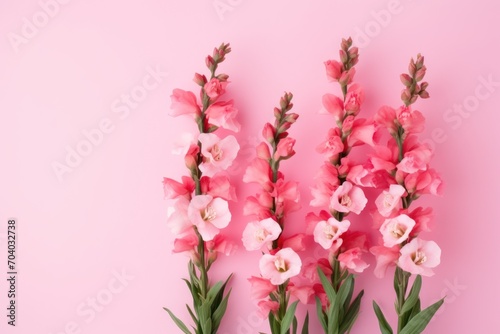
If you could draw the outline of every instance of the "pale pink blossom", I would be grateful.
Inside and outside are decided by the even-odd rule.
[[[349,114],[357,115],[359,113],[361,104],[364,102],[364,92],[361,87],[357,84],[354,84],[349,86],[345,99],[345,109],[348,113]]]
[[[271,283],[275,285],[280,285],[289,279],[299,274],[301,269],[301,260],[297,253],[290,248],[283,248],[273,255],[269,254],[264,254],[260,260],[259,265],[261,275],[265,278],[270,279]]]
[[[398,262],[398,266],[402,269],[412,274],[426,276],[433,276],[434,274],[432,269],[439,265],[440,262],[441,250],[437,244],[433,241],[425,241],[416,237],[409,243],[402,247],[400,251],[401,255]]]
[[[338,257],[338,261],[340,262],[341,268],[346,268],[352,271],[359,273],[363,272],[369,265],[362,258],[363,252],[367,252],[357,247],[356,248],[352,248],[346,251],[341,253]]]
[[[220,81],[220,80],[216,78],[212,78],[211,80],[207,82],[204,86],[205,93],[213,100],[217,99],[219,96],[225,93],[225,89],[228,83],[227,81]]]
[[[280,235],[282,231],[281,227],[273,218],[268,218],[260,221],[251,222],[247,224],[243,232],[242,240],[245,247],[248,251],[258,250],[265,246],[268,248],[270,248],[272,241],[276,240]]]
[[[331,198],[330,208],[337,211],[346,213],[353,212],[357,214],[360,214],[362,210],[363,210],[367,203],[367,199],[364,194],[361,188],[352,185],[349,181],[346,181],[336,189]]]
[[[271,155],[270,151],[269,146],[266,142],[262,142],[256,147],[257,157],[260,159],[267,161],[271,159]]]
[[[343,120],[345,111],[344,110],[344,105],[342,100],[338,97],[332,94],[324,94],[322,100],[323,105],[324,109],[319,113],[328,113],[332,115],[333,115],[334,119],[336,122],[340,122]]]
[[[211,176],[220,171],[225,170],[231,166],[238,153],[239,148],[239,144],[234,136],[228,136],[222,139],[220,139],[217,135],[210,133],[201,133],[198,138],[198,139],[202,146],[201,149],[201,153],[203,157],[203,161],[198,168],[207,176]]]
[[[189,91],[185,91],[180,89],[174,89],[171,98],[172,103],[171,105],[171,109],[170,115],[175,117],[181,115],[190,115],[197,116],[201,115],[201,111],[200,107],[197,102],[195,94]]]
[[[324,154],[328,159],[337,158],[338,154],[344,150],[344,145],[340,136],[340,128],[331,128],[328,132],[327,139],[319,145],[317,146],[316,151],[321,154]]]
[[[191,145],[196,144],[195,138],[194,134],[190,132],[186,132],[181,134],[178,139],[174,142],[173,147],[171,153],[175,155],[185,155],[188,151],[191,146]]]
[[[220,198],[214,198],[209,195],[199,195],[192,198],[188,208],[188,216],[190,220],[197,228],[204,241],[210,241],[219,233],[220,229],[227,227],[231,219],[231,214],[229,210],[227,201]]]
[[[420,170],[426,170],[432,156],[431,150],[427,147],[423,145],[417,144],[410,150],[405,151],[403,158],[397,166],[398,169],[406,173],[414,173]]]
[[[255,300],[258,300],[266,298],[276,289],[275,285],[274,285],[267,279],[260,277],[251,276],[248,280],[250,282],[251,286],[250,290],[251,298]]]
[[[401,202],[401,197],[407,192],[403,186],[396,184],[391,184],[389,190],[385,190],[379,195],[375,201],[378,211],[382,216],[386,217],[390,216],[394,209],[398,208]]]
[[[237,247],[235,243],[229,240],[221,234],[219,234],[214,237],[214,239],[205,243],[206,249],[208,253],[208,257],[211,262],[215,261],[218,253],[228,256],[232,254],[236,251]]]
[[[206,111],[209,123],[218,127],[221,127],[234,132],[239,132],[241,125],[236,121],[236,117],[238,110],[234,107],[232,99],[231,101],[217,102],[210,105]]]
[[[300,206],[299,202],[300,198],[300,194],[298,190],[298,186],[297,182],[291,181],[285,181],[280,177],[275,184],[271,193],[275,200],[275,206],[274,210],[277,217],[283,217],[292,212],[299,210],[301,206]]]
[[[399,250],[400,250],[399,246],[396,246],[389,248],[382,246],[375,246],[370,248],[370,252],[376,257],[376,267],[374,271],[375,276],[379,278],[383,278],[386,274],[387,270],[390,266],[395,266],[397,261],[399,257]]]
[[[330,249],[335,241],[340,238],[341,235],[349,229],[350,223],[348,220],[337,221],[333,216],[326,221],[322,221],[318,222],[315,228],[313,233],[315,242],[319,244],[325,249]]]
[[[341,76],[342,72],[342,67],[343,67],[342,63],[336,60],[329,60],[325,62],[324,62],[326,70],[327,77],[330,82],[334,82],[339,80]]]
[[[379,229],[383,237],[384,242],[384,246],[391,247],[400,244],[408,239],[410,233],[415,225],[415,221],[405,214],[402,214],[393,218],[386,219],[385,221]]]
[[[192,227],[192,223],[188,216],[188,207],[190,202],[187,197],[179,197],[174,203],[172,208],[174,208],[172,212],[169,216],[167,220],[167,225],[170,229],[172,233],[177,236],[183,234]]]
[[[373,175],[365,166],[361,165],[353,165],[355,166],[351,166],[346,177],[347,180],[356,185],[364,187],[374,187]]]
[[[186,167],[192,171],[197,169],[198,167],[198,155],[200,151],[200,147],[196,144],[192,144],[186,153],[185,158],[184,157]]]
[[[421,112],[416,110],[412,110],[410,106],[400,106],[395,112],[397,119],[399,123],[403,128],[405,132],[404,134],[405,136],[410,133],[419,133],[423,131],[425,123],[425,119]]]
[[[311,212],[307,214],[305,219],[306,225],[306,234],[311,235],[313,235],[316,226],[320,221],[327,220],[331,217],[331,214],[329,213],[325,210],[321,210],[319,214],[318,215],[312,212]]]
[[[281,139],[278,143],[276,151],[273,156],[274,160],[281,160],[288,159],[295,155],[294,146],[296,141],[293,138],[288,137]]]
[[[370,161],[373,167],[373,171],[383,170],[390,173],[395,170],[398,162],[398,149],[394,139],[391,138],[388,143],[387,146],[377,145],[374,148],[375,153],[370,156]]]

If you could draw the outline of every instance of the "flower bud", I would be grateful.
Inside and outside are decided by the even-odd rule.
[[[425,90],[421,90],[419,93],[419,96],[423,99],[429,98],[430,97],[429,93]]]
[[[342,63],[344,64],[348,61],[348,57],[346,52],[344,50],[340,50],[339,53],[340,58]]]
[[[222,73],[218,75],[217,76],[217,77],[220,81],[225,82],[228,80],[229,76],[226,74]]]
[[[424,57],[420,54],[417,55],[416,66],[417,70],[422,68],[424,63]]]
[[[333,82],[338,81],[342,73],[342,64],[339,62],[335,60],[329,60],[324,63],[325,65],[328,81]]]
[[[299,115],[295,113],[289,113],[291,114],[287,114],[285,118],[285,121],[290,123],[292,124],[296,122],[296,121],[299,117]]]
[[[408,69],[410,76],[414,76],[416,73],[417,69],[415,64],[413,60],[413,58],[410,62]]]
[[[271,155],[268,144],[264,143],[266,142],[262,142],[256,147],[257,155],[257,157],[260,159],[268,161],[271,157]]]
[[[197,144],[193,144],[189,147],[188,151],[185,156],[185,164],[188,169],[192,171],[196,170],[198,166],[198,161],[197,163],[198,157],[198,153],[199,155],[200,150],[199,146]]]
[[[423,67],[421,68],[416,72],[415,79],[417,82],[421,81],[424,77],[426,73],[426,68],[425,66],[421,66]]]
[[[412,79],[408,74],[401,74],[400,77],[401,82],[407,87],[410,87],[412,83],[413,80]]]
[[[212,69],[212,67],[213,67],[215,63],[214,58],[210,57],[212,56],[207,56],[205,62],[206,60],[206,64],[207,68]]]
[[[195,73],[193,80],[195,83],[201,86],[204,86],[207,81],[207,80],[205,76],[206,75],[202,75],[198,73]]]
[[[401,94],[401,99],[405,104],[410,101],[411,97],[412,97],[410,92],[408,88],[407,88],[403,90]]]
[[[276,132],[276,130],[270,123],[266,123],[263,130],[262,134],[265,140],[271,144],[274,143],[274,139]]]
[[[291,158],[295,153],[294,148],[293,150],[295,143],[295,139],[288,137],[279,141],[276,151],[273,158],[276,160],[280,160],[287,159]]]

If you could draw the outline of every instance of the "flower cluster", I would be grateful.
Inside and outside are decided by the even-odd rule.
[[[377,188],[383,189],[375,202],[377,208],[373,215],[374,225],[380,231],[382,245],[371,247],[370,252],[375,255],[377,262],[374,274],[378,277],[383,277],[390,266],[396,266],[394,282],[397,296],[396,309],[398,316],[398,334],[403,328],[407,332],[421,333],[443,301],[442,299],[425,310],[420,311],[419,293],[421,284],[421,276],[433,276],[433,270],[440,262],[441,250],[434,241],[427,241],[420,238],[420,233],[430,231],[432,226],[432,208],[417,207],[410,209],[410,205],[421,196],[425,194],[441,195],[443,182],[437,172],[429,166],[433,151],[427,146],[419,141],[417,134],[423,131],[425,119],[420,111],[411,108],[411,104],[417,101],[418,97],[428,98],[427,83],[422,81],[426,72],[424,58],[419,54],[416,59],[410,61],[408,74],[402,74],[400,78],[405,87],[401,95],[404,105],[396,109],[386,106],[379,109],[375,116],[375,121],[380,128],[386,129],[390,137],[385,145],[376,145],[371,160],[373,178],[377,180]],[[379,307],[375,302],[374,306],[381,327],[392,332]],[[417,275],[410,293],[406,295],[411,274]]]
[[[370,250],[377,258],[376,276],[383,277],[388,267],[396,264],[406,272],[428,276],[433,275],[433,268],[439,264],[440,250],[436,243],[432,241],[425,241],[419,238],[419,233],[431,231],[432,224],[432,208],[417,207],[410,210],[410,205],[423,194],[442,195],[442,180],[436,171],[428,166],[433,153],[429,147],[418,140],[417,134],[423,131],[425,120],[421,112],[412,109],[410,105],[416,101],[418,97],[426,98],[430,96],[426,90],[428,84],[424,82],[420,83],[425,74],[424,57],[419,55],[415,61],[411,60],[409,68],[409,74],[401,74],[401,80],[405,86],[401,97],[404,105],[396,109],[386,106],[379,109],[375,116],[376,123],[381,127],[387,129],[391,136],[386,145],[375,145],[375,152],[371,157],[372,170],[379,182],[378,188],[384,189],[375,202],[377,209],[373,214],[376,227],[381,233],[383,246],[375,246]]]
[[[279,171],[281,161],[291,158],[295,153],[294,149],[295,139],[288,136],[288,130],[298,118],[297,114],[288,112],[293,108],[291,93],[285,93],[280,102],[280,108],[274,108],[275,124],[266,123],[262,133],[264,140],[257,147],[257,156],[247,169],[243,179],[244,182],[260,184],[261,190],[254,196],[250,196],[246,201],[244,208],[244,214],[251,217],[255,220],[248,223],[243,232],[242,240],[246,249],[250,251],[259,250],[264,253],[259,262],[261,277],[250,277],[252,297],[257,300],[261,314],[269,318],[272,333],[286,333],[291,324],[283,319],[293,319],[297,302],[289,305],[290,294],[294,287],[290,280],[301,272],[302,262],[297,252],[305,249],[303,242],[303,233],[285,237],[283,233],[285,228],[285,219],[290,213],[300,209],[298,185],[296,181],[286,180],[283,173]]]
[[[229,44],[222,44],[219,48],[215,48],[212,56],[207,56],[206,64],[210,72],[210,78],[200,74],[195,74],[194,81],[201,87],[198,101],[194,92],[175,89],[172,95],[171,116],[185,115],[193,118],[197,125],[199,132],[194,141],[189,143],[185,155],[185,164],[190,172],[190,176],[183,176],[180,182],[169,178],[164,178],[163,182],[165,198],[172,201],[172,212],[168,219],[167,223],[175,237],[173,252],[178,253],[184,252],[190,255],[189,272],[190,282],[186,281],[193,296],[194,312],[187,306],[196,323],[197,332],[205,331],[207,325],[216,332],[224,313],[229,295],[224,295],[225,284],[220,282],[212,286],[209,285],[208,271],[216,260],[219,252],[228,255],[234,246],[221,235],[221,230],[227,227],[231,220],[231,213],[229,209],[228,201],[235,200],[235,192],[225,171],[231,166],[238,153],[239,146],[234,136],[219,137],[216,133],[219,128],[235,131],[239,131],[240,127],[235,118],[237,111],[232,101],[221,101],[222,97],[228,84],[228,75],[216,73],[218,65],[225,60],[225,56],[231,51]],[[167,309],[172,318],[181,329],[185,328],[184,324]],[[207,307],[213,312],[200,312]]]
[[[358,49],[352,46],[352,39],[344,39],[341,44],[340,61],[332,60],[325,62],[327,77],[331,82],[338,82],[342,92],[342,97],[327,93],[323,97],[323,112],[333,116],[335,124],[328,132],[325,140],[317,147],[317,151],[325,156],[325,161],[316,176],[310,206],[323,208],[318,214],[311,212],[306,218],[308,232],[314,236],[314,241],[328,252],[328,259],[324,258],[318,260],[317,264],[320,269],[320,275],[312,275],[319,300],[325,310],[339,302],[327,297],[326,291],[333,289],[336,293],[347,280],[349,272],[362,272],[369,265],[361,258],[367,251],[367,238],[363,233],[350,231],[351,222],[345,218],[352,213],[359,215],[368,203],[361,186],[371,186],[371,176],[364,165],[355,163],[349,156],[354,147],[366,144],[374,145],[375,125],[372,121],[357,117],[364,100],[364,93],[361,87],[353,81],[355,73],[355,66],[358,61]],[[342,322],[328,324],[329,311],[317,315],[325,320],[324,331],[329,333],[342,327]],[[340,318],[347,322],[354,320],[342,314]],[[342,311],[347,314],[348,308]],[[331,279],[326,280],[327,274]],[[353,318],[357,315],[352,313]]]

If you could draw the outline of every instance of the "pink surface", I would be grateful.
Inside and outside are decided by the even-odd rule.
[[[322,95],[337,88],[327,82],[322,61],[336,57],[340,39],[351,34],[361,50],[356,80],[366,88],[366,102],[361,115],[370,116],[381,104],[399,104],[399,74],[405,71],[409,58],[420,52],[425,55],[431,99],[418,102],[417,107],[427,117],[427,129],[423,136],[437,149],[433,164],[447,182],[446,197],[422,199],[434,207],[437,217],[435,232],[425,237],[435,239],[443,249],[442,263],[433,278],[425,278],[422,296],[425,306],[446,294],[448,301],[425,333],[497,333],[498,270],[499,173],[498,144],[500,140],[498,106],[500,102],[499,6],[493,1],[468,2],[391,0],[387,1],[254,1],[246,0],[165,1],[25,0],[0,2],[0,148],[1,162],[0,187],[0,332],[29,334],[120,333],[179,333],[162,308],[167,305],[187,320],[184,304],[190,297],[181,277],[186,276],[186,257],[171,254],[173,238],[165,225],[167,209],[161,184],[162,176],[178,178],[184,171],[182,158],[170,154],[174,141],[189,128],[187,121],[168,117],[169,95],[173,88],[196,89],[191,80],[194,71],[204,71],[204,58],[216,44],[230,41],[233,49],[222,69],[232,78],[228,94],[235,99],[244,131],[237,135],[243,147],[239,165],[233,171],[234,179],[240,179],[263,123],[272,117],[272,109],[285,89],[294,93],[295,111],[302,115],[292,131],[298,143],[296,157],[283,165],[288,177],[300,181],[304,203],[310,202],[309,186],[322,158],[312,151],[327,131],[329,118],[318,114]],[[267,330],[267,324],[255,316],[256,307],[250,302],[247,277],[257,274],[259,253],[246,253],[241,245],[234,257],[219,260],[211,275],[219,279],[234,271],[232,302],[220,334],[244,334]],[[370,303],[375,298],[385,311],[392,314],[394,295],[390,276],[380,281],[373,276],[373,266],[357,279],[357,287],[366,289],[362,312],[352,333],[375,333],[379,331]],[[7,285],[4,278],[6,256],[5,234],[8,217],[18,218],[18,316],[16,329],[6,325]],[[245,223],[239,203],[231,205],[235,216],[228,232],[238,241]],[[88,156],[68,161],[72,165],[58,177],[53,164],[64,164],[71,149],[82,150]],[[358,227],[369,231],[368,215],[355,220]],[[300,231],[306,208],[292,216]],[[252,187],[238,188],[240,200],[257,189]],[[315,319],[311,332],[317,334],[319,327]],[[95,144],[85,146],[86,134]]]

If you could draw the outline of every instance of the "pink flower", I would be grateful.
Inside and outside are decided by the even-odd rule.
[[[168,199],[174,199],[183,196],[190,198],[191,193],[194,191],[195,184],[191,177],[183,176],[182,179],[182,184],[172,179],[168,178],[164,178],[163,182],[165,198]]]
[[[266,298],[274,291],[276,287],[267,279],[253,276],[248,279],[251,285],[251,298],[255,300],[258,300]]]
[[[274,160],[283,160],[291,158],[295,153],[294,148],[293,150],[296,141],[293,138],[287,137],[280,140],[277,146],[276,152],[274,154]]]
[[[347,71],[344,71],[339,79],[339,83],[342,85],[347,85],[352,83],[356,70],[353,66],[352,68]]]
[[[195,256],[198,244],[199,241],[197,236],[191,228],[190,232],[174,240],[174,247],[172,251],[174,253],[179,253],[188,252],[193,260],[195,259]]]
[[[200,195],[193,197],[188,208],[188,216],[191,221],[197,228],[204,241],[210,241],[218,234],[220,229],[225,228],[229,223],[231,219],[231,214],[229,210],[227,201],[220,198],[214,198],[209,195]]]
[[[280,177],[275,184],[273,190],[271,194],[275,199],[275,209],[274,207],[275,214],[278,218],[283,217],[288,214],[295,211],[299,210],[301,206],[300,206],[299,202],[300,198],[300,194],[298,190],[298,184],[293,181],[285,181]]]
[[[360,145],[367,144],[371,146],[375,146],[374,138],[376,130],[375,125],[372,121],[369,121],[365,119],[356,119],[353,123],[350,135],[348,137],[347,142],[350,147],[358,146]]]
[[[326,221],[322,221],[318,222],[315,228],[313,233],[315,242],[319,244],[325,249],[331,249],[333,242],[337,240],[343,233],[347,231],[351,223],[347,220],[338,221],[333,216]]]
[[[197,116],[201,115],[201,109],[197,103],[196,96],[192,92],[179,89],[174,89],[171,98],[172,103],[171,106],[172,112],[171,110],[170,115],[175,117],[181,115],[190,115]]]
[[[303,251],[307,250],[304,242],[305,236],[306,238],[305,234],[299,233],[300,234],[295,234],[289,237],[282,239],[280,237],[280,244],[281,248],[290,248],[296,252]]]
[[[433,241],[426,241],[416,238],[400,249],[401,255],[398,262],[399,267],[404,270],[416,275],[431,276],[435,275],[432,269],[440,264],[441,248]]]
[[[364,100],[364,93],[360,86],[356,84],[354,84],[350,86],[346,95],[345,102],[345,109],[348,113],[349,114],[357,115],[360,111],[360,107]]]
[[[240,129],[240,124],[235,120],[238,110],[234,106],[232,100],[224,102],[216,102],[210,105],[206,111],[209,123],[216,126],[221,127],[234,132],[238,132]]]
[[[352,248],[342,253],[338,257],[338,259],[342,268],[346,268],[355,272],[361,273],[369,266],[361,257],[364,251],[359,248]]]
[[[388,129],[389,133],[393,135],[397,133],[398,126],[396,117],[396,113],[395,109],[388,106],[382,106],[376,113],[374,117],[375,122],[380,125]]]
[[[341,76],[342,72],[342,68],[343,66],[339,61],[335,60],[329,60],[324,63],[325,65],[328,80],[331,82],[334,82],[339,80]]]
[[[412,133],[418,133],[423,132],[425,123],[425,119],[421,112],[416,110],[412,110],[411,107],[401,106],[395,112],[398,121],[405,131],[405,135]]]
[[[384,242],[384,246],[388,247],[392,247],[401,243],[408,239],[409,234],[415,225],[415,221],[405,214],[402,214],[397,217],[386,219],[380,228],[380,231],[383,237]]]
[[[328,136],[326,140],[319,145],[316,149],[319,154],[325,154],[328,159],[333,159],[337,158],[338,154],[344,150],[344,145],[340,136],[340,128],[331,128],[328,132]]]
[[[225,170],[232,165],[233,161],[236,157],[239,149],[239,145],[235,137],[231,136],[228,136],[222,139],[211,133],[201,133],[198,138],[198,139],[202,146],[201,153],[204,159],[202,163],[199,167],[202,172],[207,176],[211,176],[220,171]]]
[[[407,175],[404,180],[405,185],[409,193],[415,196],[419,196],[425,194],[442,195],[443,189],[443,183],[440,177],[437,172],[433,169],[429,169],[425,171],[419,171],[415,173]]]
[[[396,169],[396,165],[398,160],[398,149],[394,140],[395,139],[390,138],[393,139],[389,141],[387,146],[378,145],[374,147],[375,153],[374,155],[371,155],[370,161],[373,167],[373,171],[381,170],[386,171],[390,173]]]
[[[412,211],[408,214],[416,223],[410,235],[410,236],[414,236],[418,235],[422,231],[426,232],[430,231],[432,227],[433,215],[433,210],[429,207],[425,209],[421,207],[418,207]]]
[[[269,147],[267,143],[265,142],[261,142],[256,148],[257,153],[257,157],[262,160],[267,161],[270,159],[271,159],[271,155]]]
[[[342,100],[338,97],[332,94],[324,94],[322,100],[324,110],[321,111],[321,113],[328,113],[333,115],[334,119],[336,122],[340,122],[344,117],[344,105]]]
[[[406,173],[414,173],[420,170],[426,170],[432,156],[431,150],[427,147],[421,144],[415,143],[411,149],[412,150],[408,150],[404,153],[404,157],[401,161],[397,166],[398,169]],[[407,139],[408,142],[413,136]],[[407,145],[405,140],[405,147]]]
[[[243,214],[247,216],[253,216],[260,220],[262,220],[271,217],[271,211],[273,203],[273,199],[269,193],[265,191],[262,191],[255,196],[251,196],[247,198],[244,205]]]
[[[199,146],[196,144],[192,144],[186,153],[185,158],[185,164],[188,169],[193,170],[197,169],[198,165],[198,155],[200,151]]]
[[[258,302],[259,313],[263,318],[267,318],[269,314],[278,311],[279,307],[279,303],[275,301],[269,300],[263,300]]]
[[[379,278],[383,278],[384,277],[389,266],[395,265],[398,259],[399,255],[399,247],[395,246],[391,248],[389,248],[382,246],[375,246],[370,248],[370,252],[376,257],[376,267],[374,271],[375,276]]]
[[[228,256],[234,253],[237,247],[234,242],[227,240],[226,237],[221,234],[217,234],[212,241],[207,241],[205,245],[208,252],[208,257],[211,262],[215,261],[218,252],[225,255]]]
[[[336,189],[332,196],[330,204],[330,208],[339,212],[345,212],[343,213],[353,212],[357,214],[361,213],[367,203],[367,199],[364,194],[362,190],[358,187],[352,185],[349,181],[345,181],[343,184]]]
[[[213,100],[217,99],[219,96],[225,93],[225,89],[228,83],[227,81],[221,81],[217,78],[213,78],[203,86],[206,94]]]
[[[401,198],[406,192],[405,188],[400,185],[394,184],[390,186],[389,191],[385,190],[376,198],[375,203],[379,212],[382,216],[386,217],[390,216],[393,210],[398,207],[401,202]]]
[[[188,217],[188,213],[189,199],[186,197],[179,197],[173,205],[173,212],[169,216],[167,220],[167,225],[171,231],[175,235],[179,235],[183,234],[192,227],[192,224]]]
[[[270,176],[272,172],[270,166],[268,162],[257,158],[252,161],[251,165],[247,168],[245,173],[243,177],[243,182],[248,183],[257,183],[261,185],[265,191],[272,191],[272,185]]]
[[[373,174],[369,172],[368,168],[362,165],[356,165],[351,167],[346,177],[347,180],[356,185],[364,187],[374,187],[373,178],[374,178]]]
[[[201,192],[204,194],[210,195],[213,197],[219,197],[228,201],[231,200],[236,200],[236,196],[234,187],[230,183],[230,181],[228,177],[224,175],[216,175],[212,177],[203,176],[200,181],[201,188]]]
[[[264,126],[262,133],[263,138],[269,143],[273,143],[275,139],[276,130],[273,125],[269,124],[271,123],[266,123]]]
[[[308,304],[312,304],[314,301],[314,292],[313,287],[309,285],[297,286],[291,283],[290,283],[287,288],[291,295],[297,299],[303,304],[307,305]]]
[[[314,214],[316,213],[311,212],[307,214],[305,219],[306,223],[306,234],[311,235],[313,235],[315,227],[320,221],[327,220],[331,217],[330,213],[322,209],[318,215]]]
[[[276,240],[280,235],[282,231],[281,227],[276,221],[271,218],[269,218],[259,221],[251,222],[247,224],[243,232],[242,240],[245,247],[248,251],[258,250],[265,246],[269,247],[272,241]]]
[[[264,254],[259,262],[259,266],[262,276],[270,280],[273,285],[281,285],[290,278],[299,274],[301,269],[301,258],[290,248],[283,248],[274,255],[268,254]]]
[[[333,272],[329,261],[325,258],[321,258],[316,261],[313,261],[303,266],[303,270],[302,270],[304,278],[305,278],[312,282],[320,282],[320,281],[317,269],[319,268],[325,275],[326,277],[330,276]]]
[[[314,207],[324,207],[330,205],[330,200],[334,192],[338,187],[340,183],[338,176],[338,171],[335,166],[328,162],[325,162],[321,167],[318,173],[315,177],[316,181],[315,187],[311,188],[311,193],[313,197],[313,200],[311,200],[310,205]]]

